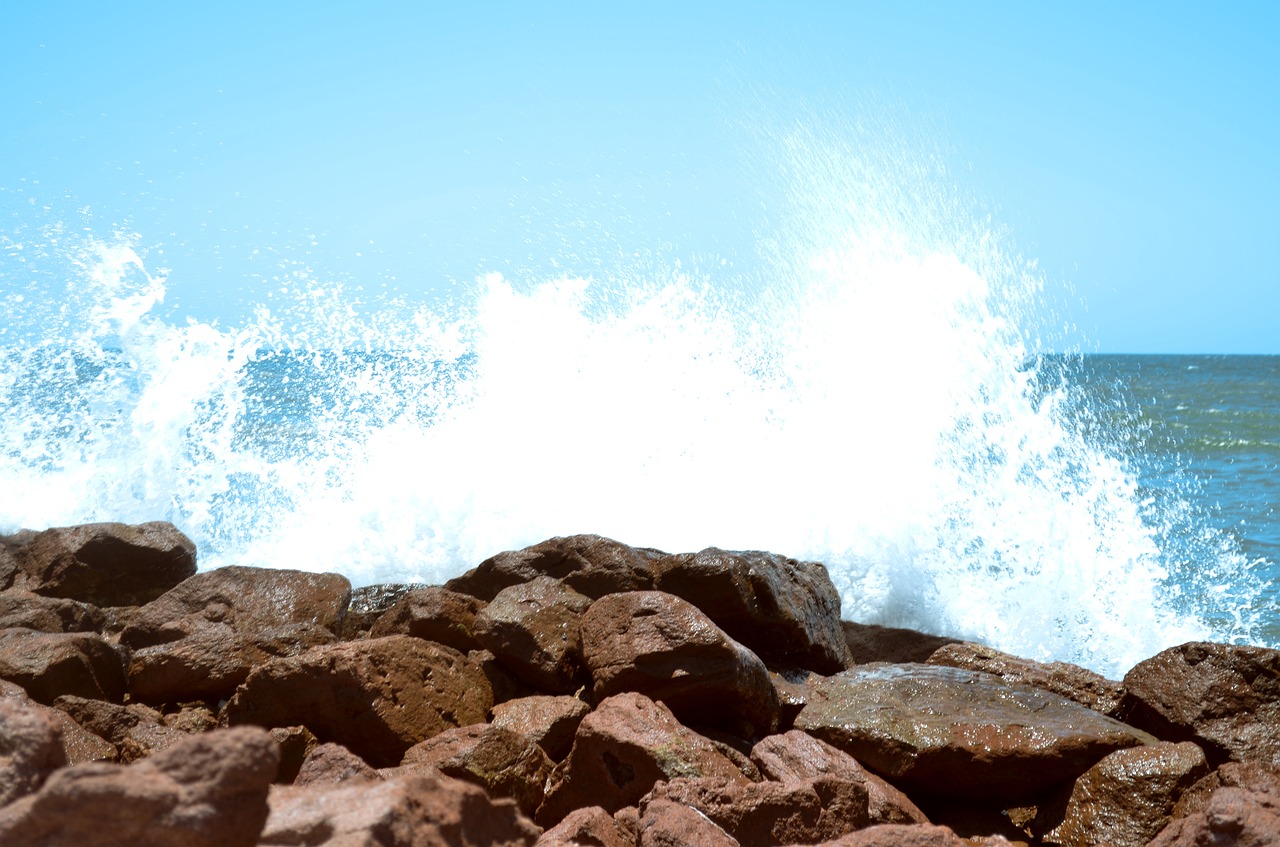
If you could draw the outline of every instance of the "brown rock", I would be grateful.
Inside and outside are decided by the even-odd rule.
[[[639,847],[739,847],[739,842],[701,812],[689,806],[662,798],[655,798],[647,803],[643,814],[639,821]]]
[[[13,553],[18,570],[14,585],[48,596],[69,598],[100,606],[130,606],[149,602],[196,573],[196,552],[194,544],[169,522],[152,522],[136,525],[101,523],[49,529],[37,534]]]
[[[59,709],[38,704],[19,685],[0,679],[0,702],[11,701],[24,708],[45,715],[55,721],[60,728],[66,762],[72,764],[94,761],[115,761],[119,753],[114,745],[83,728],[67,714]]]
[[[867,812],[870,823],[929,823],[928,818],[905,794],[864,768],[848,754],[804,732],[794,730],[762,739],[752,750],[751,757],[765,778],[780,782],[795,782],[827,777],[836,778],[862,785],[867,795]]]
[[[1220,845],[1234,847],[1277,847],[1280,843],[1280,799],[1275,794],[1256,792],[1241,788],[1225,787],[1215,792],[1204,810],[1173,821],[1150,843],[1150,847],[1216,847]]]
[[[390,583],[365,586],[353,589],[347,611],[337,633],[342,640],[356,640],[366,637],[375,622],[408,592],[427,587],[424,583]]]
[[[731,552],[709,547],[699,552],[665,557],[653,564],[655,589],[679,596],[699,608],[730,636],[750,649],[771,666],[800,667],[828,675],[846,669],[851,659],[840,621],[840,597],[822,563],[804,562],[771,553],[757,551]]]
[[[537,842],[537,847],[580,847],[585,844],[594,847],[636,847],[637,840],[631,833],[625,832],[609,814],[599,807],[593,806],[573,811],[554,827],[545,831]]]
[[[43,596],[20,588],[0,593],[0,629],[13,628],[23,628],[46,632],[101,632],[106,620],[102,611],[95,606],[70,599]]]
[[[570,752],[578,726],[590,710],[588,705],[576,697],[565,696],[536,695],[512,700],[494,706],[492,710],[492,725],[509,729],[539,745],[551,760],[559,762]]]
[[[810,702],[796,719],[796,727],[832,744],[909,792],[1001,803],[1005,808],[1043,789],[1074,778],[1113,750],[1155,741],[1147,734],[1041,689],[1009,684],[987,674],[931,665],[868,665],[816,682]]]
[[[533,580],[503,589],[474,617],[474,635],[482,646],[493,653],[506,669],[516,678],[540,691],[555,694],[573,693],[586,683],[582,662],[581,617],[591,602],[589,598],[548,577],[538,577]]]
[[[857,665],[880,662],[895,663],[924,663],[940,648],[952,643],[961,643],[954,639],[923,633],[915,630],[844,621],[842,624],[852,663]]]
[[[77,724],[113,745],[118,751],[118,759],[125,764],[149,757],[155,752],[167,749],[183,742],[188,738],[188,733],[164,724],[160,713],[141,704],[120,705],[98,700],[64,695],[54,700],[54,706],[69,715]]]
[[[691,603],[664,592],[650,591],[608,595],[593,603],[581,622],[585,661],[594,683],[594,694],[599,700],[624,691],[636,691],[666,704],[684,723],[722,727],[743,737],[755,738],[775,731],[779,713],[777,695],[764,664],[752,652],[733,640]]]
[[[970,842],[962,839],[947,827],[927,824],[885,824],[874,826],[845,835],[835,840],[823,843],[820,847],[977,847]],[[1004,838],[984,839],[981,843],[994,847],[1009,844]]]
[[[809,700],[809,684],[822,678],[821,676],[805,670],[786,670],[780,671],[770,670],[769,674],[779,702],[779,731],[789,730],[793,725],[795,719]]]
[[[36,533],[31,530],[22,530],[12,535],[0,534],[0,590],[7,589],[12,585],[18,570],[16,555],[20,548],[35,537]]]
[[[0,699],[0,807],[38,790],[50,773],[67,764],[61,726],[45,709],[34,704],[25,704],[16,699]]]
[[[125,691],[125,665],[127,652],[92,633],[48,633],[16,628],[0,630],[0,678],[20,684],[36,702],[51,704],[58,695],[67,694],[117,702],[122,701]]]
[[[229,725],[256,724],[264,727],[306,725],[321,740],[343,744],[375,767],[394,766],[410,746],[449,728],[483,721],[492,705],[492,692],[483,674],[466,657],[449,648],[407,636],[390,636],[318,647],[297,656],[275,659],[255,669],[228,703],[224,712]]]
[[[1280,766],[1268,765],[1254,762],[1240,763],[1228,762],[1198,781],[1183,793],[1173,810],[1173,817],[1183,817],[1201,812],[1206,808],[1213,793],[1224,787],[1241,788],[1251,792],[1280,796]]]
[[[811,844],[834,838],[868,825],[866,790],[861,784],[826,776],[802,781],[750,783],[744,780],[721,777],[678,778],[656,785],[640,806],[642,821],[647,801],[660,798],[697,809],[744,847],[770,847],[787,844]]]
[[[383,781],[383,776],[364,761],[342,745],[329,743],[316,745],[308,752],[293,781],[295,785],[332,785],[353,780]]]
[[[381,782],[349,781],[331,786],[273,786],[270,795],[270,814],[257,843],[259,847],[480,847],[526,847],[536,842],[539,830],[519,814],[513,800],[490,800],[480,788],[454,779],[428,774],[410,774]]]
[[[1121,684],[1081,667],[1065,662],[1042,663],[1005,653],[980,645],[968,642],[956,642],[942,646],[928,658],[927,663],[971,670],[991,674],[1009,682],[1041,688],[1112,717],[1118,717],[1124,689]]]
[[[447,775],[480,785],[492,797],[509,797],[515,800],[524,814],[532,816],[542,803],[545,785],[552,769],[552,762],[537,744],[510,730],[486,724],[479,724],[445,731],[410,748],[402,761],[403,768],[432,767]]]
[[[295,781],[306,759],[319,744],[318,740],[310,730],[303,726],[293,726],[289,727],[273,727],[268,731],[276,743],[280,753],[280,764],[277,770],[276,783],[291,783]]]
[[[1078,778],[1068,790],[1040,808],[1034,827],[1044,840],[1067,847],[1094,847],[1097,843],[1113,847],[1143,847],[1165,827],[1181,794],[1208,771],[1203,751],[1191,742],[1155,744],[1117,751],[1108,755]]]
[[[426,587],[406,592],[376,620],[369,631],[370,638],[394,634],[404,634],[443,644],[465,653],[482,647],[473,634],[476,615],[487,605],[477,598],[440,587]]]
[[[486,560],[474,569],[445,583],[445,588],[490,601],[504,588],[531,581],[540,576],[552,577],[593,600],[610,593],[651,589],[653,585],[650,565],[667,554],[648,548],[637,548],[595,535],[577,535],[551,539],[521,550],[500,553]]]
[[[1124,715],[1130,723],[1168,741],[1196,741],[1214,766],[1229,760],[1280,764],[1280,651],[1258,647],[1193,642],[1168,649],[1134,667],[1125,677]]]
[[[58,770],[47,779],[40,790],[0,809],[0,843],[49,847],[136,847],[140,845],[181,845],[185,847],[253,847],[267,814],[266,795],[276,767],[276,747],[264,731],[249,728],[217,731],[189,738],[182,744],[128,767],[102,763],[75,765]]]
[[[739,769],[708,740],[679,724],[669,709],[638,693],[625,693],[606,699],[580,723],[571,754],[552,772],[551,787],[537,819],[545,825],[553,825],[574,809],[597,805],[610,812],[635,804],[658,782],[680,776],[711,776],[742,777]]]

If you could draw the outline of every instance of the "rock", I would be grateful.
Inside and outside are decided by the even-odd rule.
[[[383,781],[383,776],[364,761],[342,745],[327,743],[317,745],[308,752],[299,769],[293,783],[300,786],[311,785],[332,785],[353,780],[375,781]]]
[[[813,695],[797,719],[795,726],[841,749],[906,791],[978,801],[994,801],[1006,808],[1039,791],[1076,777],[1111,751],[1154,741],[1149,735],[1042,689],[1005,683],[989,675],[931,664],[869,665],[839,674],[812,685]]]
[[[464,653],[483,648],[473,634],[476,616],[487,604],[476,598],[440,587],[426,587],[406,592],[376,620],[369,631],[371,638],[394,634],[404,634],[443,644]]]
[[[37,790],[54,770],[67,764],[60,723],[35,704],[25,704],[15,699],[0,700],[0,807]]]
[[[105,614],[95,606],[66,598],[49,597],[18,589],[0,593],[0,629],[21,628],[53,633],[62,632],[99,632],[105,627]]]
[[[1193,743],[1160,742],[1155,744],[1116,751],[1108,755],[1079,777],[1070,788],[1048,803],[1041,806],[1033,828],[1046,841],[1068,847],[1091,847],[1103,843],[1111,847],[1144,847],[1165,827],[1181,794],[1209,771],[1203,752]]]
[[[409,747],[446,729],[484,721],[492,704],[492,692],[485,677],[473,663],[455,650],[408,636],[399,635],[317,647],[297,656],[274,659],[255,669],[228,703],[224,714],[229,725],[255,724],[263,727],[305,725],[321,740],[343,744],[375,767],[395,766]]]
[[[115,761],[119,752],[113,744],[83,728],[67,714],[59,709],[39,704],[30,698],[20,685],[0,679],[0,702],[11,701],[24,708],[45,715],[55,721],[60,728],[66,762],[73,764],[94,761]]]
[[[880,662],[895,663],[924,663],[939,649],[949,644],[961,643],[954,639],[919,632],[915,630],[843,621],[842,626],[852,663],[857,665]]]
[[[1195,783],[1182,794],[1172,812],[1173,817],[1183,817],[1201,812],[1206,808],[1213,793],[1224,787],[1241,788],[1251,792],[1280,796],[1280,766],[1266,765],[1254,762],[1242,763],[1227,762]]]
[[[718,726],[748,739],[768,734],[776,730],[780,706],[766,667],[755,654],[730,638],[693,604],[665,592],[649,591],[608,595],[594,602],[582,621],[584,657],[594,684],[594,695],[599,700],[624,691],[636,691],[665,704],[686,724]]]
[[[653,565],[655,589],[681,597],[701,610],[732,638],[749,648],[770,666],[798,667],[829,675],[845,669],[852,661],[840,621],[840,597],[823,565],[759,551],[734,552],[710,548],[694,553],[663,557]]]
[[[0,677],[21,685],[35,701],[49,705],[59,695],[68,694],[120,703],[125,693],[125,666],[127,652],[92,633],[50,633],[14,628],[0,631]]]
[[[822,678],[821,676],[805,670],[786,670],[781,672],[770,670],[769,674],[779,702],[779,731],[786,731],[793,727],[795,719],[809,700],[809,684]]]
[[[549,576],[593,600],[610,593],[651,589],[653,585],[650,565],[667,554],[648,548],[637,548],[595,535],[577,535],[550,539],[522,550],[499,553],[461,576],[448,581],[445,588],[490,601],[504,588],[531,581],[540,576]]]
[[[817,778],[832,777],[861,784],[867,795],[867,812],[870,823],[929,823],[928,818],[907,796],[882,779],[864,769],[856,760],[842,751],[802,731],[793,730],[780,735],[769,736],[757,743],[751,752],[751,758],[765,778],[782,783],[809,781]]]
[[[280,753],[280,764],[277,770],[276,783],[294,783],[306,759],[319,744],[313,733],[304,726],[291,726],[289,727],[273,727],[268,731],[276,743]]]
[[[1207,805],[1202,811],[1174,820],[1150,843],[1150,847],[1227,847],[1277,847],[1280,843],[1280,797],[1274,794],[1252,791],[1243,788],[1225,787],[1214,792]]]
[[[947,827],[928,824],[884,824],[863,829],[824,843],[819,847],[978,847],[972,842],[962,839]],[[981,840],[989,847],[1010,844],[1004,838]]]
[[[787,844],[812,844],[831,839],[869,825],[866,788],[859,783],[824,776],[802,781],[754,783],[726,777],[678,778],[656,785],[640,807],[642,821],[647,801],[660,798],[696,809],[744,847],[770,847]]]
[[[526,847],[534,844],[540,830],[520,815],[513,800],[490,800],[479,787],[437,775],[411,774],[380,782],[348,781],[335,785],[273,786],[270,796],[270,814],[257,843],[259,847],[478,847]]]
[[[402,761],[402,768],[430,766],[449,776],[476,784],[485,789],[490,797],[509,797],[515,800],[523,813],[532,817],[543,801],[545,785],[553,767],[552,762],[537,744],[508,729],[485,724],[480,724],[445,731],[410,748]]]
[[[77,724],[113,745],[121,762],[125,764],[149,757],[154,753],[184,743],[189,734],[164,724],[161,714],[141,704],[120,705],[94,699],[65,695],[54,700],[54,706],[69,715]]]
[[[571,749],[576,731],[583,718],[589,713],[590,707],[580,699],[570,696],[535,695],[508,701],[494,706],[492,710],[492,724],[515,732],[539,745],[551,760],[558,762],[564,759]]]
[[[556,824],[574,809],[597,805],[610,812],[636,804],[660,781],[680,776],[711,776],[742,777],[738,768],[710,741],[679,724],[669,709],[638,693],[624,693],[604,700],[581,722],[570,755],[553,772],[547,797],[537,817],[544,827]]]
[[[1033,686],[1049,691],[1111,717],[1118,717],[1124,690],[1121,683],[1107,679],[1096,673],[1070,663],[1058,662],[1043,663],[1015,656],[970,642],[955,642],[941,647],[928,658],[927,663],[983,672],[996,676],[1007,682]]]
[[[739,847],[739,842],[703,813],[689,806],[662,798],[655,798],[646,804],[644,812],[639,821],[639,847]]]
[[[342,623],[337,632],[341,640],[356,640],[366,637],[375,622],[408,592],[427,587],[421,583],[393,583],[391,584],[377,584],[353,589],[347,611]]]
[[[22,530],[12,535],[0,534],[0,590],[8,589],[13,583],[18,570],[17,553],[20,548],[35,537],[36,533],[31,530]]]
[[[599,807],[593,806],[573,811],[554,827],[545,831],[537,842],[537,847],[579,847],[584,844],[593,847],[636,847],[637,840],[631,833],[625,832],[609,814]]]
[[[47,596],[70,598],[99,606],[132,606],[149,602],[196,573],[196,549],[190,539],[168,522],[150,522],[137,525],[102,523],[49,529],[37,534],[13,553],[18,568],[14,585]]]
[[[569,695],[588,682],[583,669],[580,623],[583,614],[591,603],[589,598],[549,577],[538,578],[502,589],[474,618],[474,634],[477,641],[496,656],[500,663],[517,679],[544,693]]]
[[[1251,761],[1280,765],[1280,651],[1258,647],[1193,642],[1165,650],[1134,667],[1124,678],[1125,694],[1122,708],[1128,722],[1166,740],[1195,742],[1203,748],[1212,766],[1228,761]]]
[[[181,845],[185,847],[253,847],[267,815],[266,794],[277,764],[275,745],[264,731],[246,728],[217,731],[189,738],[182,744],[128,767],[102,763],[75,765],[55,771],[38,791],[0,809],[0,843],[60,847],[137,847],[141,845]]]

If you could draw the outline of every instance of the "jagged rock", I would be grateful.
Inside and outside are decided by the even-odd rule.
[[[1093,847],[1098,843],[1112,847],[1144,847],[1165,827],[1181,794],[1209,771],[1202,749],[1191,743],[1159,743],[1112,752],[1079,777],[1070,788],[1040,807],[1034,828],[1045,841],[1067,847]]]
[[[62,737],[61,725],[41,707],[25,704],[15,699],[2,699],[0,703],[0,807],[38,790],[50,773],[68,763]]]
[[[271,660],[253,671],[225,707],[225,718],[230,725],[255,724],[266,727],[305,725],[321,740],[343,744],[377,768],[395,766],[409,747],[448,728],[484,721],[493,701],[488,681],[471,660],[450,648],[408,636],[399,635],[316,647],[300,655]]]
[[[447,581],[445,588],[490,601],[504,588],[531,581],[541,575],[559,580],[569,587],[592,599],[619,592],[650,589],[654,586],[650,565],[667,554],[648,548],[636,548],[596,535],[577,535],[550,539],[522,550],[499,553],[461,576]]]
[[[106,618],[102,610],[90,604],[64,598],[48,597],[20,589],[0,592],[0,629],[21,628],[53,633],[62,632],[100,632],[104,627]]]
[[[741,770],[710,741],[679,724],[669,709],[638,693],[624,693],[604,700],[580,723],[570,755],[553,772],[547,797],[537,817],[543,826],[553,825],[574,809],[597,805],[610,812],[635,804],[659,781],[681,776],[714,776],[741,777]]]
[[[537,842],[537,847],[581,847],[586,844],[592,847],[636,847],[637,841],[633,834],[624,831],[617,821],[600,807],[594,806],[573,811],[558,824],[544,832]]]
[[[587,682],[583,667],[580,625],[582,615],[591,604],[590,599],[552,578],[538,577],[530,581],[502,589],[474,618],[474,634],[477,641],[494,655],[511,674],[521,681],[544,693],[567,694],[574,692]]]
[[[12,584],[18,571],[18,567],[16,555],[18,550],[37,535],[33,530],[22,530],[11,535],[0,534],[0,590],[8,589]]]
[[[732,638],[750,649],[769,665],[804,668],[828,675],[845,669],[852,661],[840,621],[840,597],[823,565],[759,551],[732,552],[710,547],[699,552],[667,556],[653,563],[655,589],[679,596],[701,610]]]
[[[852,663],[858,665],[881,662],[894,663],[924,663],[939,649],[949,644],[960,643],[955,639],[924,633],[915,630],[844,621],[842,626]]]
[[[1150,843],[1149,847],[1217,847],[1221,845],[1233,847],[1277,847],[1280,843],[1280,796],[1274,793],[1224,786],[1212,794],[1204,810],[1174,820]]]
[[[187,732],[165,725],[160,713],[141,704],[118,705],[99,700],[65,695],[56,699],[53,705],[70,716],[77,724],[113,745],[117,749],[120,761],[125,764],[146,758],[158,751],[167,749],[183,742],[189,737]]]
[[[68,598],[100,606],[132,606],[149,602],[196,573],[196,550],[192,541],[169,522],[150,522],[137,525],[102,523],[48,529],[36,535],[12,553],[18,569],[13,584],[43,595]]]
[[[1121,684],[1081,667],[1065,662],[1042,663],[1005,653],[980,645],[968,642],[957,642],[942,646],[928,658],[927,663],[983,672],[999,677],[1005,681],[1042,688],[1111,717],[1118,717],[1124,690]]]
[[[968,841],[959,837],[955,832],[947,827],[928,824],[881,824],[844,835],[837,839],[823,843],[817,847],[1008,847],[1009,842],[1001,837]]]
[[[356,780],[333,785],[273,786],[269,797],[270,814],[257,843],[259,847],[470,847],[526,847],[535,843],[540,830],[520,815],[513,800],[490,800],[479,787],[438,775],[410,774],[379,782]]]
[[[510,797],[516,801],[523,813],[532,817],[542,803],[545,785],[552,769],[552,762],[537,744],[508,729],[487,724],[479,724],[445,731],[410,748],[405,755],[400,767],[410,769],[426,765],[437,769],[446,775],[477,784],[492,797]]]
[[[421,583],[392,583],[370,585],[353,589],[347,611],[337,633],[342,640],[356,640],[366,637],[374,623],[408,592],[428,587]]]
[[[1164,739],[1175,741],[1189,740],[1199,744],[1214,767],[1226,761],[1251,761],[1280,765],[1280,651],[1258,647],[1194,642],[1168,649],[1136,665],[1123,679],[1126,692],[1122,708],[1127,721]]]
[[[181,845],[185,847],[253,847],[267,815],[266,794],[277,764],[277,749],[265,731],[245,728],[236,730],[221,730],[187,738],[183,743],[130,766],[96,763],[70,766],[54,772],[36,792],[0,809],[0,843],[49,847],[137,847],[141,845]]]
[[[1254,762],[1241,763],[1227,762],[1183,792],[1171,814],[1176,818],[1199,813],[1206,808],[1213,793],[1222,787],[1240,788],[1252,792],[1280,796],[1280,766],[1262,764]]]
[[[311,785],[332,785],[352,780],[383,781],[384,777],[359,757],[342,745],[330,743],[316,745],[308,752],[299,769],[293,783],[300,786]]]
[[[662,591],[611,594],[594,602],[582,621],[583,654],[594,684],[594,695],[599,700],[624,691],[637,691],[662,702],[685,723],[722,727],[741,736],[752,738],[772,733],[777,727],[779,711],[777,696],[765,666],[755,654],[729,637],[693,604]]]
[[[26,629],[13,628],[0,631],[0,677],[22,686],[34,700],[49,705],[58,695],[69,694],[90,698],[120,702],[125,695],[125,666],[127,651],[111,644],[95,633],[49,633]]]
[[[796,720],[796,727],[832,744],[907,791],[1016,805],[1020,799],[1077,776],[1113,750],[1155,741],[1145,733],[1041,689],[1009,684],[989,675],[952,668],[919,664],[865,666],[839,674],[812,685],[813,696]]]
[[[494,706],[492,710],[492,724],[515,732],[539,745],[551,760],[559,762],[570,752],[577,728],[590,709],[586,703],[576,697],[570,696],[536,695],[511,700]]]
[[[394,634],[404,634],[443,644],[465,653],[483,647],[474,635],[475,617],[486,605],[483,601],[471,596],[439,587],[426,587],[406,592],[376,620],[369,631],[370,638]]]
[[[848,754],[802,731],[794,730],[762,739],[751,751],[751,758],[765,778],[779,782],[809,781],[816,778],[831,777],[861,784],[867,793],[867,812],[870,823],[929,823],[927,817],[906,795],[879,777],[869,772]]]
[[[314,734],[304,726],[291,726],[287,727],[273,727],[268,731],[276,743],[280,753],[280,764],[277,770],[276,783],[291,783],[295,781],[306,759],[319,744]]]
[[[28,696],[25,690],[15,683],[0,680],[0,702],[11,701],[22,707],[45,715],[55,721],[60,727],[62,743],[67,763],[74,764],[96,761],[115,761],[118,757],[118,751],[114,745],[82,727],[66,713],[59,709],[37,703]]]
[[[639,821],[639,847],[739,847],[739,843],[722,828],[701,812],[689,806],[662,798],[655,798],[646,804],[644,812]]]

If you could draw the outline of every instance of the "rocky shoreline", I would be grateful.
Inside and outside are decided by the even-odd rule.
[[[274,847],[286,845],[595,845],[599,847],[822,845],[861,846],[1055,844],[1078,846],[1280,845],[1280,650],[1196,642],[1165,650],[1114,681],[1065,663],[1040,663],[949,638],[841,621],[839,596],[822,565],[762,552],[705,551],[672,555],[591,535],[560,538],[496,555],[442,586],[385,585],[356,589],[342,575],[237,567],[197,573],[195,546],[169,523],[85,525],[0,537],[0,844],[57,847]]]

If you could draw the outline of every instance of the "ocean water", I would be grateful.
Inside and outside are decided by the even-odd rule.
[[[288,265],[238,324],[175,317],[163,300],[182,273],[148,261],[146,236],[11,219],[0,248],[0,532],[101,520],[171,520],[197,541],[201,569],[240,564],[342,572],[358,585],[387,581],[443,582],[492,554],[558,535],[590,532],[665,550],[764,549],[827,563],[848,618],[968,638],[1032,658],[1070,660],[1114,676],[1165,647],[1195,638],[1280,645],[1277,599],[1280,523],[1275,513],[1280,442],[1280,360],[1272,358],[1106,356],[1053,353],[1054,293],[995,223],[958,198],[928,157],[868,152],[800,132],[787,138],[778,164],[787,187],[774,230],[756,234],[761,259],[749,270],[639,249],[590,273],[482,274],[447,302],[362,301],[312,267]]]

